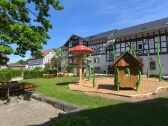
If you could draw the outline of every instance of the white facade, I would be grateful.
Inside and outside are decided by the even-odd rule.
[[[92,60],[93,60],[92,64],[94,64],[96,73],[104,73],[106,69],[106,55],[94,55],[96,56],[91,56]]]
[[[147,72],[148,63],[147,56],[149,52],[150,61],[149,59],[150,68],[149,66],[150,75],[159,75],[160,70],[159,67],[157,60],[157,51],[158,41],[158,37],[157,35],[153,35],[148,37],[142,38],[140,38],[132,40],[121,40],[114,43],[115,44],[115,48],[116,54],[117,57],[121,55],[121,53],[122,53],[129,50],[130,48],[130,47],[136,51],[137,57],[142,62],[144,66],[141,73],[146,74]],[[162,66],[163,72],[163,76],[168,76],[168,37],[167,33],[162,34],[164,35],[161,34],[159,38],[160,40],[160,59]],[[109,66],[111,63],[112,62],[109,62]],[[157,34],[154,32],[153,32],[153,33]]]
[[[160,57],[163,71],[163,75],[168,76],[168,54],[164,54],[166,55],[161,55]],[[150,67],[150,75],[158,75],[159,73],[159,66],[157,62],[157,56],[155,55],[151,56],[150,57],[150,61],[151,61],[155,64],[155,68],[153,68],[151,69]],[[147,60],[147,56],[144,56],[142,57],[144,66],[143,69],[143,73],[146,74],[147,72],[147,65],[148,61]]]
[[[29,59],[28,62],[28,68],[31,69],[36,69],[34,68],[39,67],[43,69],[44,69],[45,65],[45,64],[49,63],[54,55],[54,53],[52,50],[50,51],[41,59]]]

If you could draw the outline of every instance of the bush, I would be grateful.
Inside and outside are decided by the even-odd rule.
[[[40,67],[35,67],[34,70],[42,70],[42,68]]]
[[[11,69],[6,69],[1,71],[6,72],[11,72],[12,77],[21,77],[23,72],[23,70]]]
[[[21,77],[23,73],[23,70],[11,70],[12,74],[12,77]]]
[[[43,77],[43,71],[35,70],[27,70],[25,71],[24,72],[24,77],[22,78],[27,79],[39,78]]]
[[[11,71],[0,71],[0,82],[7,82],[11,81],[12,76],[10,75],[12,75]]]

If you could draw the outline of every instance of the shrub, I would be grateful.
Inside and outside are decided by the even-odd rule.
[[[7,72],[11,72],[12,77],[21,77],[23,72],[23,70],[11,69],[6,69],[1,71]]]
[[[12,77],[21,77],[23,73],[23,70],[11,70],[12,74]]]
[[[28,70],[24,71],[24,79],[28,79],[39,78],[43,77],[43,71],[35,70]]]
[[[42,68],[40,67],[35,67],[34,70],[42,70]]]
[[[11,71],[0,71],[0,82],[7,82],[11,81],[12,76],[10,75],[12,75]]]

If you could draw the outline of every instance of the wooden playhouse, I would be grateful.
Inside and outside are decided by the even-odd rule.
[[[137,90],[138,90],[139,86],[141,82],[141,72],[143,64],[135,57],[131,54],[128,52],[126,52],[122,54],[116,61],[117,62],[114,62],[113,66],[115,70],[115,81],[114,79],[115,84],[116,88],[117,86],[117,90],[119,90],[120,86],[122,88],[133,88]]]

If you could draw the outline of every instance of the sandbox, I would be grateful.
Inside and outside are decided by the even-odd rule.
[[[73,90],[82,91],[87,93],[91,93],[103,94],[114,95],[126,97],[136,98],[140,98],[148,96],[157,94],[157,93],[163,89],[164,89],[168,88],[168,82],[165,81],[159,82],[159,80],[155,78],[148,78],[144,77],[142,78],[142,82],[138,91],[134,91],[136,90],[129,88],[131,89],[121,89],[118,91],[115,89],[114,84],[114,78],[112,77],[110,78],[96,78],[96,86],[94,89],[92,86],[92,80],[83,80],[81,85],[77,84],[78,83],[69,84],[70,89]]]

